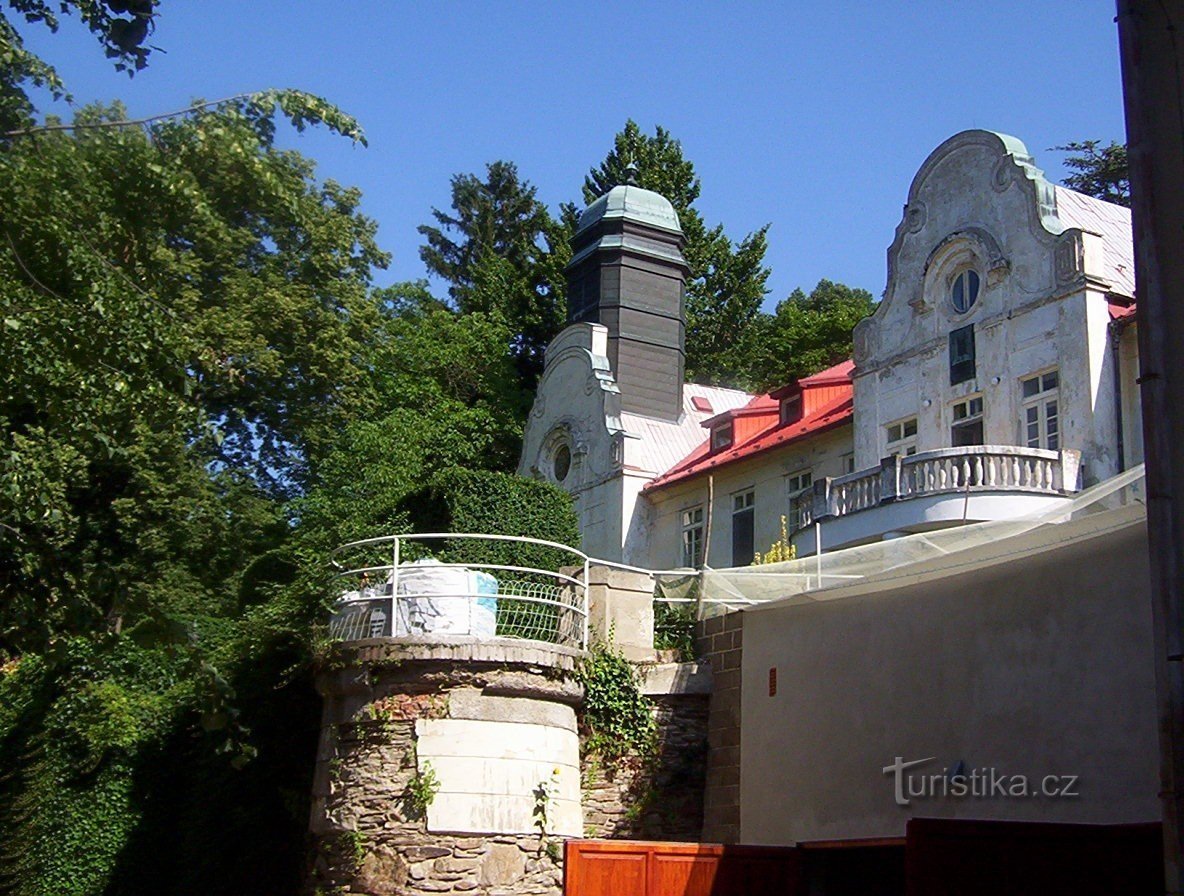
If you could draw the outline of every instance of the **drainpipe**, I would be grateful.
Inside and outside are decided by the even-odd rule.
[[[1109,325],[1109,332],[1113,374],[1113,385],[1115,400],[1115,415],[1117,431],[1117,472],[1122,473],[1126,470],[1125,458],[1123,404],[1121,369],[1120,345],[1123,326],[1123,321],[1111,321]]]

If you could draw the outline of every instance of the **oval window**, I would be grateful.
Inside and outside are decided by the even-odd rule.
[[[952,284],[950,296],[953,308],[959,313],[965,313],[972,308],[978,297],[980,282],[977,272],[973,270],[965,270],[957,275]]]
[[[553,471],[554,477],[557,482],[563,482],[569,474],[571,463],[571,453],[568,445],[560,445],[555,452],[553,460]]]

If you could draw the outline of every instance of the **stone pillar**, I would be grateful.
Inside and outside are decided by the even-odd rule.
[[[316,680],[324,705],[310,820],[315,860],[307,891],[390,896],[397,894],[560,894],[563,838],[582,835],[579,746],[574,707],[582,700],[582,690],[572,675],[580,652],[555,646],[453,637],[426,642],[410,639],[379,639],[339,645]]]
[[[632,662],[653,662],[656,657],[654,649],[653,577],[647,574],[604,566],[592,565],[590,569],[588,594],[590,639],[604,641],[611,640],[614,649]]]

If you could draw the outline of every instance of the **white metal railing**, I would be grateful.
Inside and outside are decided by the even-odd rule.
[[[812,489],[794,498],[791,512],[802,528],[824,519],[844,516],[886,503],[929,495],[991,491],[1060,495],[1076,491],[1080,452],[1068,450],[1056,451],[1014,446],[987,445],[939,449],[905,457],[895,455],[882,460],[880,467],[856,472],[841,477],[816,479]]]
[[[340,590],[330,623],[330,635],[344,641],[399,636],[427,640],[440,635],[527,639],[586,650],[588,635],[588,605],[589,558],[582,552],[559,543],[525,537],[463,533],[418,533],[382,536],[348,543],[332,552],[331,562]],[[449,560],[434,560],[432,549]]]

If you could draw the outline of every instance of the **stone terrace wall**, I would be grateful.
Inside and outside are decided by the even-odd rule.
[[[481,662],[478,652],[496,653],[497,644],[434,649],[449,660],[430,659],[401,644],[363,644],[347,654],[335,670],[323,672],[317,681],[325,702],[310,824],[312,863],[305,892],[319,896],[419,896],[425,894],[500,896],[559,896],[562,889],[562,839],[534,834],[428,832],[427,821],[410,796],[416,773],[416,721],[450,718],[450,703],[471,703],[475,692],[529,702],[548,700],[567,707],[578,702],[583,693],[570,677],[570,658],[558,657],[550,668],[518,662]],[[507,649],[506,659],[527,659]]]
[[[704,693],[650,695],[657,724],[657,750],[651,758],[631,754],[612,765],[594,756],[582,758],[585,835],[589,837],[616,839],[638,839],[694,842],[700,839],[703,821],[703,791],[707,752],[708,695]]]
[[[742,612],[733,613],[704,620],[697,625],[696,653],[710,662],[713,680],[711,704],[707,727],[708,753],[704,802],[704,820],[702,838],[704,842],[733,843],[740,842],[740,767]]]

